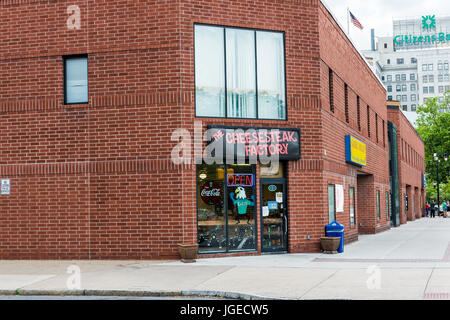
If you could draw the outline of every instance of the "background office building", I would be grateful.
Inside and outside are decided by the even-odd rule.
[[[450,89],[449,69],[450,51],[450,18],[438,18],[428,15],[415,19],[393,20],[393,37],[377,37],[376,43],[372,32],[372,50],[362,52],[385,86],[387,94],[387,100],[395,100],[400,102],[400,108],[412,124],[417,118],[417,107],[425,102],[427,98],[438,97],[443,101],[443,93]]]

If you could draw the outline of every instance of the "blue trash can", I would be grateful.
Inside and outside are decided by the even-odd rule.
[[[340,243],[338,250],[338,254],[344,252],[344,231],[345,227],[334,220],[333,222],[328,225],[325,226],[325,235],[328,237],[339,237],[341,238]]]

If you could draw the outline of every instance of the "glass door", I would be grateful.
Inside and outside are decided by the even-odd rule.
[[[262,252],[268,252],[287,251],[287,218],[286,195],[286,181],[283,177],[282,179],[261,179],[261,228]]]

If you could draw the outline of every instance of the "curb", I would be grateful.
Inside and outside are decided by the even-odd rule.
[[[34,290],[19,289],[15,290],[0,290],[0,295],[7,296],[117,296],[140,297],[186,297],[187,300],[190,297],[210,297],[227,299],[246,300],[285,300],[281,298],[277,298],[235,292],[219,291],[210,290],[212,291],[192,290],[170,291],[162,291],[158,290],[148,291],[118,290],[40,290]]]

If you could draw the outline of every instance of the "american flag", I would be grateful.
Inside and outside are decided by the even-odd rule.
[[[358,28],[362,30],[363,28],[362,24],[361,24],[355,16],[349,11],[350,19],[351,17],[351,22]]]

